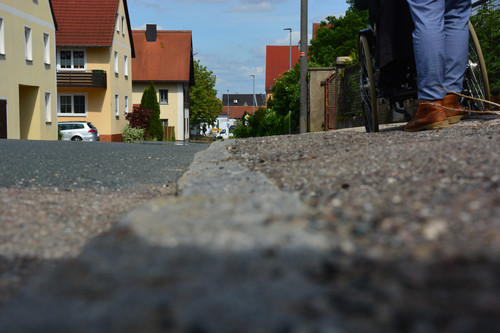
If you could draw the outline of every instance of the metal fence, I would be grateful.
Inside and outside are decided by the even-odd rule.
[[[360,126],[364,126],[364,120],[363,107],[361,98],[359,85],[360,83],[360,64],[358,63],[344,69],[334,80],[333,87],[338,97],[334,99],[336,106],[336,123],[336,129]]]

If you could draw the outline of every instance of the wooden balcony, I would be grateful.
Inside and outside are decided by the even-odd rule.
[[[79,72],[74,71],[70,72],[61,71],[57,73],[57,87],[74,88],[107,88],[107,75],[105,71]]]

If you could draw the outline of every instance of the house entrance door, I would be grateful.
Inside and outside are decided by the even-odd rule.
[[[5,100],[0,100],[0,139],[7,139],[7,101]]]

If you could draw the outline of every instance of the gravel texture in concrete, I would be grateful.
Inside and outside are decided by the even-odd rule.
[[[155,199],[128,214],[109,232],[91,241],[77,257],[48,270],[32,282],[0,315],[0,331],[39,332],[335,332],[497,332],[500,325],[500,165],[500,121],[495,116],[467,120],[443,130],[405,134],[400,126],[388,126],[375,135],[353,130],[217,142],[196,156],[189,169],[178,182],[179,196]]]

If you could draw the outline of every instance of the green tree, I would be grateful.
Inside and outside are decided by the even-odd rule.
[[[153,112],[150,119],[149,128],[148,132],[151,138],[161,141],[163,140],[163,128],[160,119],[160,106],[157,97],[156,89],[152,81],[150,87],[146,88],[142,96],[141,101],[140,107],[146,109],[152,110]]]
[[[289,111],[291,111],[291,129],[293,133],[298,132],[300,116],[300,65],[296,64],[293,69],[286,72],[280,78],[275,81],[275,85],[271,88],[272,96],[268,102],[267,105],[269,112],[274,112],[274,114],[269,114],[268,118],[275,119],[273,121],[269,120],[268,126],[273,126],[276,133],[273,134],[283,134],[288,133],[288,119]]]
[[[500,8],[495,8],[485,2],[478,11],[476,15],[470,19],[474,27],[482,49],[487,69],[490,85],[490,89],[500,88]]]
[[[222,107],[222,103],[216,96],[218,91],[214,89],[216,82],[216,76],[204,66],[201,65],[199,60],[194,62],[194,70],[195,84],[192,88],[190,96],[190,126],[199,130],[202,125],[208,124],[210,125],[214,123],[218,116]]]
[[[350,56],[357,53],[359,30],[366,28],[368,25],[368,10],[360,11],[355,9],[353,0],[345,1],[350,5],[344,16],[338,17],[332,16],[328,16],[326,21],[321,22],[321,29],[317,30],[315,38],[311,40],[311,44],[309,49],[311,66],[331,66],[335,62],[337,57],[344,56]]]

